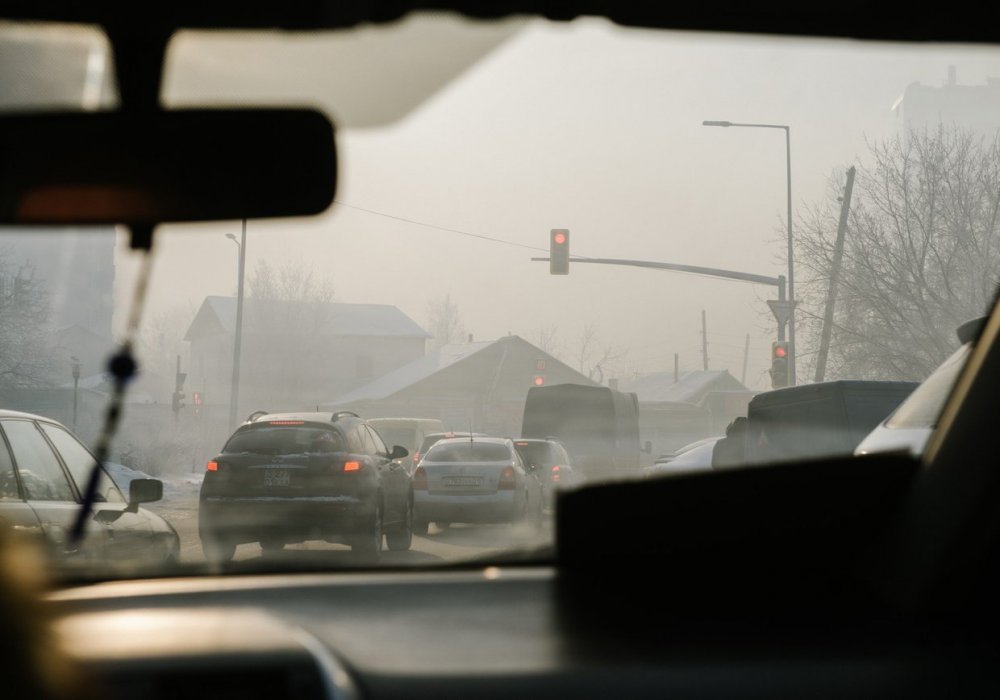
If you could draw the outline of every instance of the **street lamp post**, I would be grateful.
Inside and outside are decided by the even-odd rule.
[[[241,354],[244,289],[246,229],[246,219],[242,219],[242,231],[240,241],[236,241],[236,236],[230,232],[226,234],[227,238],[233,240],[239,248],[237,306],[234,344],[229,419],[229,424],[231,429],[236,427],[239,398],[240,366]]]
[[[790,139],[790,125],[743,123],[738,123],[726,121],[706,120],[702,125],[716,127],[734,127],[780,129],[784,130],[786,145],[787,218],[787,264],[788,268],[787,281],[788,302],[789,306],[788,312],[789,370],[789,385],[795,386],[796,382],[796,357],[794,307],[795,306],[794,283],[792,203],[791,180]]]

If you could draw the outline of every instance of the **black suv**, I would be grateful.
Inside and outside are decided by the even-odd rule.
[[[199,499],[199,534],[207,559],[218,562],[231,560],[239,543],[259,542],[265,552],[275,551],[290,543],[316,539],[349,544],[354,552],[370,560],[380,557],[384,536],[390,550],[409,550],[412,538],[412,491],[409,473],[394,461],[407,456],[407,449],[398,446],[388,449],[377,432],[353,412],[269,414],[258,412],[232,434],[219,455],[209,461]]]

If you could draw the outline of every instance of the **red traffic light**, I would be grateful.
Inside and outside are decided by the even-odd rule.
[[[561,245],[565,244],[567,237],[563,231],[557,231],[554,235],[553,240],[557,245]]]
[[[545,382],[544,377],[535,375],[533,382],[534,386],[539,386],[537,387],[543,386]]]
[[[774,356],[778,358],[783,358],[787,357],[787,349],[783,346],[779,345],[774,347],[773,352]]]

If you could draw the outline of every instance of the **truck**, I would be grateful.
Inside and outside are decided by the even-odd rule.
[[[725,438],[716,444],[712,467],[721,467],[850,454],[872,429],[893,412],[918,385],[914,382],[853,380],[823,382],[779,389],[758,394],[749,402],[746,419],[736,419],[727,429]]]
[[[528,390],[524,409],[521,436],[525,438],[549,438],[558,440],[564,445],[572,458],[576,469],[587,479],[637,476],[640,472],[639,412],[637,394],[629,392],[622,392],[608,387],[573,384],[560,384],[548,386],[533,387]]]

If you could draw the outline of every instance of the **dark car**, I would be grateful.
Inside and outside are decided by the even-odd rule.
[[[574,471],[570,457],[564,446],[558,440],[548,439],[521,439],[513,441],[515,448],[525,464],[542,485],[544,500],[547,509],[552,507],[555,490],[576,485],[581,481],[578,473]]]
[[[164,564],[176,561],[179,553],[179,538],[173,527],[156,514],[138,507],[138,503],[159,500],[163,485],[155,479],[138,479],[132,482],[127,499],[104,469],[100,470],[93,517],[87,519],[83,538],[79,545],[72,544],[69,535],[80,508],[81,497],[97,459],[63,424],[41,416],[15,411],[0,411],[0,526],[6,525],[15,530],[42,536],[47,550],[61,562],[103,562],[132,566],[139,564]]]
[[[208,462],[199,501],[199,533],[206,558],[218,562],[233,558],[237,544],[259,542],[265,552],[279,550],[286,544],[311,540],[345,543],[361,556],[377,559],[382,553],[383,535],[390,550],[409,550],[412,538],[412,498],[411,477],[398,461],[408,454],[402,446],[387,447],[377,432],[355,413],[312,413],[256,414],[232,434],[219,455]]]

